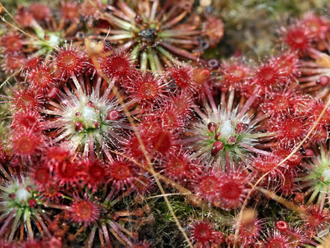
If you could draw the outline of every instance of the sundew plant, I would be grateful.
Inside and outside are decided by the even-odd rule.
[[[230,2],[222,8],[211,1],[173,0],[125,0],[111,1],[91,0],[55,2],[21,2],[15,6],[0,4],[0,210],[0,247],[12,248],[47,247],[52,248],[85,247],[89,248],[136,247],[179,247],[209,248],[232,247],[289,248],[298,247],[330,247],[330,146],[329,142],[330,108],[330,11],[311,9],[289,20],[282,14],[276,15],[276,5],[267,6],[275,12],[277,25],[271,26],[273,44],[270,53],[253,60],[249,55],[255,51],[234,50],[229,46],[233,25],[243,13],[229,8]],[[250,17],[236,27],[244,27],[254,18]]]

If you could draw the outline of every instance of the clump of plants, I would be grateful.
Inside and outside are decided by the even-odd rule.
[[[0,247],[207,247],[327,247],[329,240],[329,203],[330,163],[329,146],[330,102],[329,98],[330,68],[330,23],[326,16],[309,13],[278,30],[276,54],[254,61],[237,54],[225,59],[204,57],[204,52],[211,48],[216,49],[224,34],[224,23],[216,15],[189,0],[173,1],[146,0],[103,2],[97,0],[64,2],[53,8],[41,3],[32,3],[18,7],[13,14],[1,5],[1,27],[0,46],[2,53],[1,61],[4,77],[0,83],[1,90],[0,197]]]

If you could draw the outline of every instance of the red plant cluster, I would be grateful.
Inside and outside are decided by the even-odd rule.
[[[330,160],[328,139],[330,118],[329,97],[330,67],[330,23],[326,18],[308,14],[290,26],[282,29],[280,42],[284,50],[258,63],[235,57],[219,62],[214,58],[206,62],[202,57],[205,49],[216,45],[224,34],[221,20],[206,12],[200,16],[190,1],[116,1],[111,4],[104,4],[97,0],[87,0],[81,3],[63,1],[56,11],[40,2],[18,8],[11,23],[5,21],[6,34],[0,37],[4,72],[14,84],[3,92],[1,106],[6,118],[1,127],[0,160],[0,247],[166,247],[166,241],[173,247],[294,247],[327,245],[330,217],[329,210]],[[168,227],[176,234],[169,238],[165,233]]]

